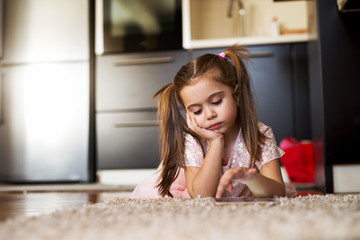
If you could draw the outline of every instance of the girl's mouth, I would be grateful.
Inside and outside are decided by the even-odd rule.
[[[217,123],[212,125],[207,129],[211,130],[215,130],[220,128],[221,127],[221,123]]]

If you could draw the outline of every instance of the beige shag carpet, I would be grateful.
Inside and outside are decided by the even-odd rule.
[[[0,224],[0,239],[97,239],[217,239],[277,239],[299,239],[303,240],[316,239],[360,239],[360,194],[334,195],[310,195],[305,197],[289,198],[279,198],[272,202],[218,204],[209,198],[200,198],[188,200],[172,199],[142,200],[133,200],[126,198],[120,198],[96,204],[91,204],[75,209],[64,209],[48,215],[26,218],[16,218]]]

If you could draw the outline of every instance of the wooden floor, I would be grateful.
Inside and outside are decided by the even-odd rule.
[[[117,192],[115,191],[107,192],[102,191],[80,192],[28,192],[0,192],[0,223],[10,218],[21,216],[35,216],[43,214],[49,214],[57,210],[60,210],[64,208],[72,208],[80,207],[88,203],[98,203],[110,199],[114,199],[118,197],[128,197],[131,192]],[[300,189],[298,191],[299,195],[318,194],[323,194],[323,192],[312,189]]]
[[[19,192],[17,193],[0,193],[0,222],[3,222],[7,219],[19,216],[34,216],[44,214],[48,214],[60,209],[67,208],[80,207],[88,203],[97,203],[102,202],[108,199],[113,199],[117,197],[129,196],[129,193],[119,192],[37,192],[23,193]]]

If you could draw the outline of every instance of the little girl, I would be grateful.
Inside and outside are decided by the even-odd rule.
[[[285,188],[280,169],[279,158],[285,153],[277,146],[271,128],[259,122],[252,92],[250,79],[245,64],[249,57],[248,51],[243,47],[238,45],[234,45],[218,55],[206,54],[195,59],[182,67],[176,75],[174,81],[164,86],[153,96],[158,98],[158,114],[160,119],[161,155],[161,170],[138,185],[132,193],[130,198],[156,198],[168,196],[182,198],[206,197],[271,196],[285,196]],[[179,106],[180,105],[186,110],[186,121]]]

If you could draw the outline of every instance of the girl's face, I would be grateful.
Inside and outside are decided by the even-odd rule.
[[[194,84],[183,87],[180,92],[180,96],[187,112],[189,114],[195,118],[196,122],[199,127],[214,131],[218,133],[225,134],[237,128],[236,120],[237,118],[237,105],[233,95],[233,91],[230,87],[212,79],[213,74],[220,74],[215,70],[211,70],[194,80]]]

